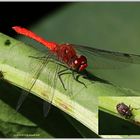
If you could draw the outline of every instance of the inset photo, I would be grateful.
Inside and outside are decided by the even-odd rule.
[[[99,97],[98,116],[99,114],[99,129],[98,131],[99,135],[140,135],[140,97],[130,96],[125,96],[127,97],[122,96],[118,97],[112,96],[114,97],[108,96],[101,96],[103,97]]]

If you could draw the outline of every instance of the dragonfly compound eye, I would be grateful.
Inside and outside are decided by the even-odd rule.
[[[77,70],[82,71],[88,66],[86,57],[85,56],[81,56],[79,57],[79,61],[80,65],[79,63],[79,69]]]

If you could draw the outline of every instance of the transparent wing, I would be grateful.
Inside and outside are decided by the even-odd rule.
[[[18,111],[25,100],[28,94],[28,92],[22,90],[22,92],[17,103],[16,110],[17,111]]]
[[[34,68],[36,70],[34,74],[33,72],[33,77],[32,75],[30,82],[29,79],[25,80],[25,84],[27,84],[27,87],[26,85],[27,89],[27,93],[26,91],[22,91],[22,93],[18,101],[16,109],[18,111],[21,106],[25,100],[27,96],[31,91],[37,80],[40,75],[40,74],[46,65],[47,65],[49,57],[51,56],[47,54],[45,57],[45,61],[43,58],[43,61],[39,60],[41,62],[36,66],[38,67]]]
[[[126,66],[130,65],[132,63],[136,64],[140,64],[140,55],[131,54],[119,52],[116,52],[105,50],[94,48],[89,47],[85,46],[72,44],[74,48],[78,51],[78,53],[86,56],[89,64],[92,69],[99,68],[109,68],[107,69],[114,68],[124,68]]]
[[[51,106],[51,104],[49,102],[43,101],[43,111],[44,117],[48,117],[47,116],[50,110]]]
[[[60,69],[60,65],[56,63],[56,70],[53,76],[54,77],[51,77],[50,81],[51,79],[51,85],[50,83],[51,87],[51,96],[49,102],[44,101],[43,104],[43,109],[44,117],[48,117],[47,116],[51,107],[54,96],[55,90],[57,83],[58,77],[57,76],[58,72]]]

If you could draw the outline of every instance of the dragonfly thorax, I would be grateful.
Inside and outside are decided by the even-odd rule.
[[[60,60],[66,64],[72,69],[78,71],[83,71],[87,66],[87,60],[85,56],[78,56],[78,55],[75,50],[71,44],[65,43],[67,44],[61,44],[56,48],[58,48],[57,53],[56,51],[59,60]]]

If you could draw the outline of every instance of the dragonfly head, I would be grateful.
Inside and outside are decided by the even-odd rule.
[[[86,57],[82,55],[81,56],[75,59],[74,63],[76,68],[79,72],[82,71],[88,66]]]

